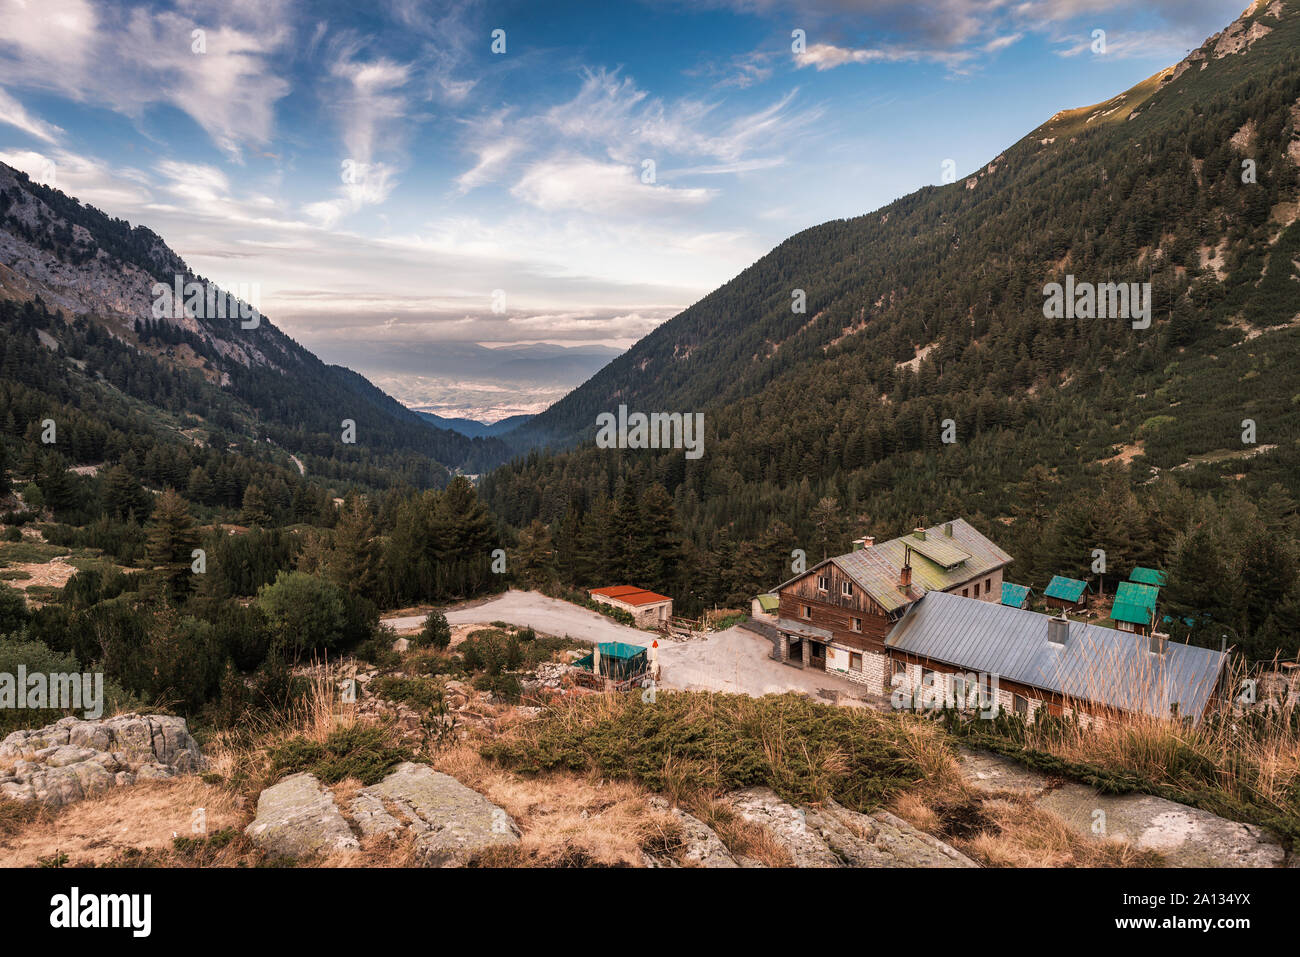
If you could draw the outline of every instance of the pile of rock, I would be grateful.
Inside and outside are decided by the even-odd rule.
[[[126,786],[141,780],[161,779],[198,770],[203,758],[182,717],[159,715],[140,715],[132,713],[107,719],[85,721],[69,716],[41,729],[14,731],[0,743],[0,760],[14,759],[12,768],[0,774],[0,796],[13,800],[60,806],[115,787]]]

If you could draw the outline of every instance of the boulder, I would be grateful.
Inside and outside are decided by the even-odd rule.
[[[351,803],[352,814],[364,835],[391,834],[405,830],[414,835],[417,861],[427,867],[460,866],[471,862],[489,848],[518,844],[520,836],[517,826],[505,811],[455,779],[423,765],[405,761],[379,783],[362,790]]]
[[[254,844],[271,855],[295,859],[313,855],[358,849],[359,844],[330,794],[313,774],[302,772],[286,778],[275,785],[262,791],[258,799],[256,817],[244,830]]]
[[[67,717],[40,729],[15,731],[0,741],[0,758],[16,759],[9,773],[0,775],[0,794],[9,799],[61,806],[114,787],[128,785],[142,779],[160,779],[198,770],[203,760],[196,742],[188,733],[185,719],[173,716],[127,714],[107,719],[89,720]]]
[[[1151,795],[1136,793],[1109,796],[1079,782],[1060,782],[1004,756],[963,750],[960,757],[964,778],[973,788],[988,793],[1011,791],[1032,801],[1035,806],[1055,815],[1075,832],[1088,838],[1125,840],[1138,848],[1159,853],[1170,867],[1283,867],[1285,848],[1275,836],[1255,825],[1231,821],[1205,811]]]
[[[788,854],[794,867],[810,867],[831,868],[843,866],[843,862],[820,835],[808,825],[806,812],[784,801],[769,788],[755,787],[732,793],[728,798],[728,802],[740,817],[748,823],[759,825],[766,829]]]
[[[1146,794],[1103,795],[1082,784],[1070,783],[1048,793],[1036,801],[1037,806],[1055,813],[1077,832],[1096,838],[1124,839],[1138,848],[1159,853],[1169,866],[1249,868],[1283,866],[1286,850],[1276,837],[1258,826],[1228,820],[1205,811]]]
[[[662,797],[654,796],[649,799],[648,804],[652,809],[671,814],[680,826],[683,845],[681,856],[685,865],[706,868],[735,868],[740,866],[736,860],[714,831],[694,816],[676,807],[672,807]],[[673,866],[668,862],[657,857],[647,862],[654,866]]]
[[[832,800],[819,806],[798,808],[784,801],[768,788],[752,788],[731,794],[727,800],[744,820],[764,827],[787,853],[795,867],[867,867],[871,868],[978,867],[975,862],[940,840],[919,830],[891,813],[882,810],[869,815],[847,809]],[[752,866],[747,860],[739,866]]]

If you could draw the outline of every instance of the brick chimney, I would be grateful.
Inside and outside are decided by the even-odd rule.
[[[910,587],[912,579],[912,568],[910,564],[905,564],[900,571],[899,582],[899,588],[905,591]]]
[[[924,541],[926,538],[926,531],[923,527],[918,527],[913,530],[913,535],[916,539]]]
[[[874,544],[874,537],[868,535],[853,541],[854,550],[863,550],[872,548]]]

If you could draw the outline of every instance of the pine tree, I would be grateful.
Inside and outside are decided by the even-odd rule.
[[[334,546],[328,562],[330,578],[354,595],[372,596],[377,580],[377,566],[378,550],[375,538],[375,529],[367,504],[358,496],[354,496],[345,506],[343,514],[335,531]]]
[[[540,520],[534,519],[527,527],[520,531],[515,564],[515,570],[528,585],[537,586],[552,581],[555,575],[554,552],[550,531]]]
[[[146,543],[147,566],[152,570],[154,582],[163,589],[178,594],[187,594],[192,584],[193,551],[198,545],[198,534],[186,500],[170,487],[157,497],[150,523]]]

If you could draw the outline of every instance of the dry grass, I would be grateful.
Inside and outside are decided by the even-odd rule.
[[[767,867],[788,867],[794,864],[788,851],[767,829],[760,825],[746,821],[726,803],[717,799],[699,798],[691,806],[691,812],[714,831],[733,856],[750,858]]]
[[[1033,725],[1026,731],[1025,746],[1074,762],[1126,773],[1156,785],[1212,792],[1231,803],[1256,806],[1283,816],[1298,816],[1295,794],[1300,786],[1300,710],[1283,696],[1276,711],[1267,715],[1259,711],[1247,714],[1213,713],[1196,725],[1145,715],[1129,715],[1084,727],[1075,723],[1044,729]],[[1239,663],[1230,667],[1223,680],[1224,689],[1240,689],[1247,677],[1259,682],[1262,673],[1278,670],[1275,664],[1249,670]],[[1154,672],[1148,680],[1159,680]]]
[[[171,852],[174,837],[192,837],[196,808],[204,809],[208,835],[226,828],[242,828],[246,815],[238,797],[221,788],[204,783],[199,777],[187,775],[163,781],[148,781],[109,791],[59,809],[41,809],[15,833],[0,838],[0,867],[30,867],[64,853],[70,866],[107,864],[133,849],[140,851]],[[246,856],[246,850],[237,842],[221,852],[217,865],[232,865]]]
[[[893,812],[919,829],[935,835],[987,867],[1158,867],[1162,860],[1153,852],[1139,851],[1126,841],[1111,839],[1101,840],[1076,832],[1058,816],[1035,806],[1027,796],[1008,792],[992,795],[969,786],[960,775],[959,765],[953,757],[951,772],[946,767],[942,776],[927,779],[922,787],[898,796],[893,803]]]
[[[345,675],[338,665],[323,663],[310,666],[307,671],[308,693],[285,709],[248,715],[238,728],[216,732],[204,749],[210,771],[230,780],[243,782],[244,789],[255,794],[270,783],[269,750],[297,735],[322,745],[333,731],[354,725],[357,720],[357,704],[342,701],[340,682]]]
[[[983,831],[969,839],[955,842],[960,849],[991,867],[1160,867],[1163,862],[1159,855],[1151,851],[1138,850],[1126,841],[1112,838],[1098,839],[1079,834],[1054,814],[1035,807],[1025,799],[984,799],[981,809],[998,829]]]
[[[540,777],[523,777],[501,770],[484,760],[473,745],[465,744],[438,754],[433,766],[482,794],[506,811],[520,827],[523,839],[517,847],[494,852],[487,861],[496,866],[643,866],[645,850],[671,853],[677,839],[678,826],[672,815],[647,808],[648,791],[632,783],[603,780],[593,774],[555,773]]]

